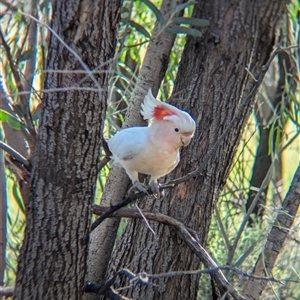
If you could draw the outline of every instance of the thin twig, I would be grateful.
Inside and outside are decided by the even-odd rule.
[[[5,143],[1,141],[0,142],[0,148],[7,152],[9,154],[15,159],[22,164],[27,167],[30,167],[30,162],[24,157],[19,153],[11,147]]]
[[[202,246],[199,242],[199,238],[196,232],[193,229],[192,231],[188,228],[182,223],[173,218],[163,214],[143,211],[143,215],[149,220],[154,220],[169,226],[173,226],[186,244],[199,258],[206,268],[211,269],[217,268],[218,266],[206,250]],[[236,290],[230,284],[220,269],[211,274],[222,294],[228,291],[233,298],[240,300],[245,298],[238,294]],[[116,217],[120,217],[143,218],[138,211],[134,209],[128,209],[123,208],[115,212],[114,215]],[[99,214],[100,211],[103,215],[112,208],[104,208],[94,204],[93,208],[93,212]],[[103,213],[103,209],[107,211]]]
[[[35,93],[47,93],[62,92],[66,92],[71,90],[82,91],[95,92],[99,92],[99,89],[98,89],[87,87],[69,86],[67,87],[53,88],[49,89],[35,90]],[[31,94],[30,93],[30,91],[23,91],[13,94],[8,94],[8,96],[12,98],[16,96],[25,95]],[[105,91],[103,88],[101,91]]]
[[[110,160],[110,158],[105,156],[103,159],[101,159],[100,163],[99,161],[98,172],[99,172],[105,167]]]
[[[95,84],[99,91],[99,94],[102,89],[100,85],[94,76],[93,73],[83,61],[76,51],[73,49],[63,41],[63,40],[50,26],[34,17],[32,15],[22,12],[20,12],[20,14],[29,18],[30,18],[39,24],[43,26],[49,30],[62,44],[70,53],[74,55],[74,56],[79,62],[87,73],[88,75]]]
[[[270,166],[268,171],[265,177],[248,210],[245,216],[244,217],[242,222],[236,235],[233,243],[228,254],[227,263],[229,265],[231,264],[233,259],[234,255],[236,249],[242,234],[247,223],[263,192],[265,190],[269,183],[272,177],[272,170],[273,166],[277,159],[284,150],[299,136],[299,133],[296,133],[289,141],[288,143],[281,148],[275,156],[275,158]]]
[[[2,0],[0,0],[0,3],[6,6],[11,10],[15,12],[19,11],[17,10],[19,9],[10,3],[6,1]]]
[[[202,250],[200,252],[190,247],[199,257],[207,269],[200,270],[176,271],[172,271],[164,273],[154,274],[150,274],[143,272],[136,274],[127,269],[123,269],[118,272],[108,281],[104,284],[107,290],[115,282],[117,275],[119,276],[124,275],[130,278],[131,281],[138,281],[144,284],[148,284],[151,279],[174,277],[175,276],[210,274],[218,278],[217,282],[230,287],[227,291],[236,299],[244,299],[242,296],[238,295],[234,289],[230,285],[222,273],[217,273],[218,271],[225,270],[229,270],[234,272],[241,276],[249,278],[253,280],[273,282],[281,284],[291,280],[287,279],[282,279],[280,280],[270,276],[267,277],[263,276],[257,276],[239,269],[237,267],[228,265],[224,266],[218,266],[209,255],[205,249],[201,246]],[[184,242],[189,246],[196,243],[200,246],[200,244],[196,241],[192,235],[181,234],[183,233],[182,229],[184,228],[188,231],[190,230],[175,219],[160,213],[154,213],[146,211],[142,211],[143,216],[150,220],[156,221],[179,229],[181,228],[180,235]],[[119,217],[142,218],[142,217],[139,211],[135,209],[123,208],[114,213],[111,217]],[[109,208],[93,205],[93,212],[98,215],[107,211]],[[118,290],[124,290],[124,286],[122,288]],[[127,288],[132,286],[130,284]]]
[[[91,231],[92,231],[96,228],[108,217],[113,213],[122,208],[126,206],[134,201],[147,195],[147,194],[143,192],[139,192],[139,193],[134,194],[126,198],[120,203],[116,205],[108,207],[110,208],[98,218],[97,218],[91,226]],[[146,191],[150,193],[149,194],[153,193],[151,189],[150,188]]]
[[[245,272],[233,266],[229,266],[225,265],[227,266],[218,266],[214,268],[208,269],[195,270],[181,271],[172,271],[163,273],[153,274],[149,274],[145,272],[142,272],[135,275],[135,277],[137,277],[141,278],[143,283],[148,283],[148,281],[152,279],[165,278],[179,276],[199,275],[202,274],[210,274],[219,270],[229,270],[234,272],[241,276],[253,279],[254,280],[260,280],[282,284],[284,284],[283,282],[291,281],[289,279],[279,280],[273,277],[255,276],[247,272]]]
[[[155,231],[153,230],[149,223],[147,219],[144,215],[142,211],[135,202],[135,206],[139,212],[145,222],[147,226],[153,234],[154,235],[156,235]]]

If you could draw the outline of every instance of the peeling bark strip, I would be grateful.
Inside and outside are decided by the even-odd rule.
[[[300,167],[298,167],[295,174],[290,188],[283,202],[281,211],[276,219],[269,235],[263,251],[259,256],[254,268],[252,274],[258,276],[267,276],[271,273],[278,255],[282,248],[292,226],[296,214],[300,204]],[[262,293],[267,283],[264,281],[255,281],[250,278],[244,290],[245,296],[250,299],[257,300]]]
[[[182,154],[182,159],[179,166],[167,179],[177,178],[196,169],[207,152],[214,147],[215,142],[228,126],[238,110],[240,105],[255,84],[254,80],[244,71],[247,66],[255,76],[259,75],[272,50],[275,27],[285,9],[286,1],[275,0],[257,1],[243,0],[241,1],[198,1],[195,7],[194,17],[210,20],[210,26],[202,31],[204,36],[200,38],[189,37],[182,57],[173,95],[180,95],[180,99],[173,98],[172,104],[191,113],[197,121],[197,129],[195,137],[190,145]],[[214,206],[227,177],[244,125],[251,111],[254,100],[253,96],[241,117],[209,160],[203,176],[199,176],[181,184],[166,193],[164,199],[148,199],[139,204],[140,208],[168,215],[201,233],[200,242],[204,246]],[[115,250],[110,270],[119,270],[130,265],[132,272],[143,272],[156,273],[177,270],[194,270],[199,268],[199,259],[167,228],[162,225],[149,222],[156,233],[155,238],[145,224],[138,220],[130,220]],[[198,288],[198,277],[163,279],[157,282],[158,286],[137,286],[128,290],[127,295],[135,299],[196,299]]]
[[[70,87],[70,92],[58,92],[44,95],[42,106],[38,138],[34,159],[31,186],[32,193],[27,212],[27,222],[23,247],[20,254],[14,299],[82,299],[86,263],[87,241],[89,229],[91,205],[93,201],[98,168],[101,137],[105,115],[109,74],[94,74],[94,78],[80,76],[73,73],[65,74],[47,73],[45,84],[46,89]],[[105,70],[109,69],[109,63],[114,55],[117,35],[117,29],[121,4],[119,0],[108,0],[102,1],[94,0],[80,1],[73,0],[69,1],[52,1],[53,15],[51,27],[66,44],[74,50],[91,70],[102,64]],[[53,70],[75,70],[83,66],[53,33],[51,35],[49,46],[47,68]],[[87,91],[72,91],[73,85],[94,88],[101,87],[98,93]]]

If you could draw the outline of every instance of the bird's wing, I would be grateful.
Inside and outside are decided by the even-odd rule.
[[[137,154],[144,149],[147,133],[148,127],[133,127],[127,128],[122,130],[115,135],[110,139],[108,141],[108,146],[110,150],[113,154],[113,159],[117,159],[126,160],[131,159]]]

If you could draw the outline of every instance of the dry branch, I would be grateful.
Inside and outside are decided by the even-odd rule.
[[[0,142],[0,148],[5,151],[15,159],[22,164],[27,167],[30,167],[30,162],[28,160],[15,150],[13,148],[1,141]]]
[[[0,286],[0,297],[12,297],[14,292],[14,287],[6,287]]]
[[[181,237],[186,244],[198,257],[207,269],[215,270],[211,274],[211,276],[216,282],[221,293],[224,294],[228,292],[233,298],[238,300],[245,299],[244,297],[238,294],[238,293],[231,285],[225,277],[222,272],[218,266],[210,256],[207,251],[203,248],[199,242],[198,243],[199,239],[196,232],[192,229],[188,229],[184,224],[170,217],[160,213],[147,212],[143,211],[143,215],[149,220],[157,221],[166,225],[175,227],[176,231]],[[142,217],[138,210],[132,209],[126,209],[122,208],[115,212],[113,216],[118,217],[143,218]],[[110,210],[110,208],[104,208],[94,204],[93,209],[94,214],[102,214]]]

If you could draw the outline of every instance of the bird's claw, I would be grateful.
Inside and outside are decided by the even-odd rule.
[[[148,194],[147,186],[144,184],[138,181],[135,181],[131,188],[128,191],[127,195],[129,196],[135,192],[135,191],[140,192],[144,192],[142,193]],[[153,181],[149,185],[153,194],[158,196],[158,199],[160,196],[160,192],[158,183]]]
[[[160,193],[159,186],[157,182],[152,181],[149,185],[150,185],[151,191],[152,189],[153,194],[158,196],[158,198],[160,197]]]
[[[129,189],[127,194],[130,195],[135,191],[147,193],[145,194],[149,194],[148,193],[146,185],[138,181],[135,181],[132,187]]]

